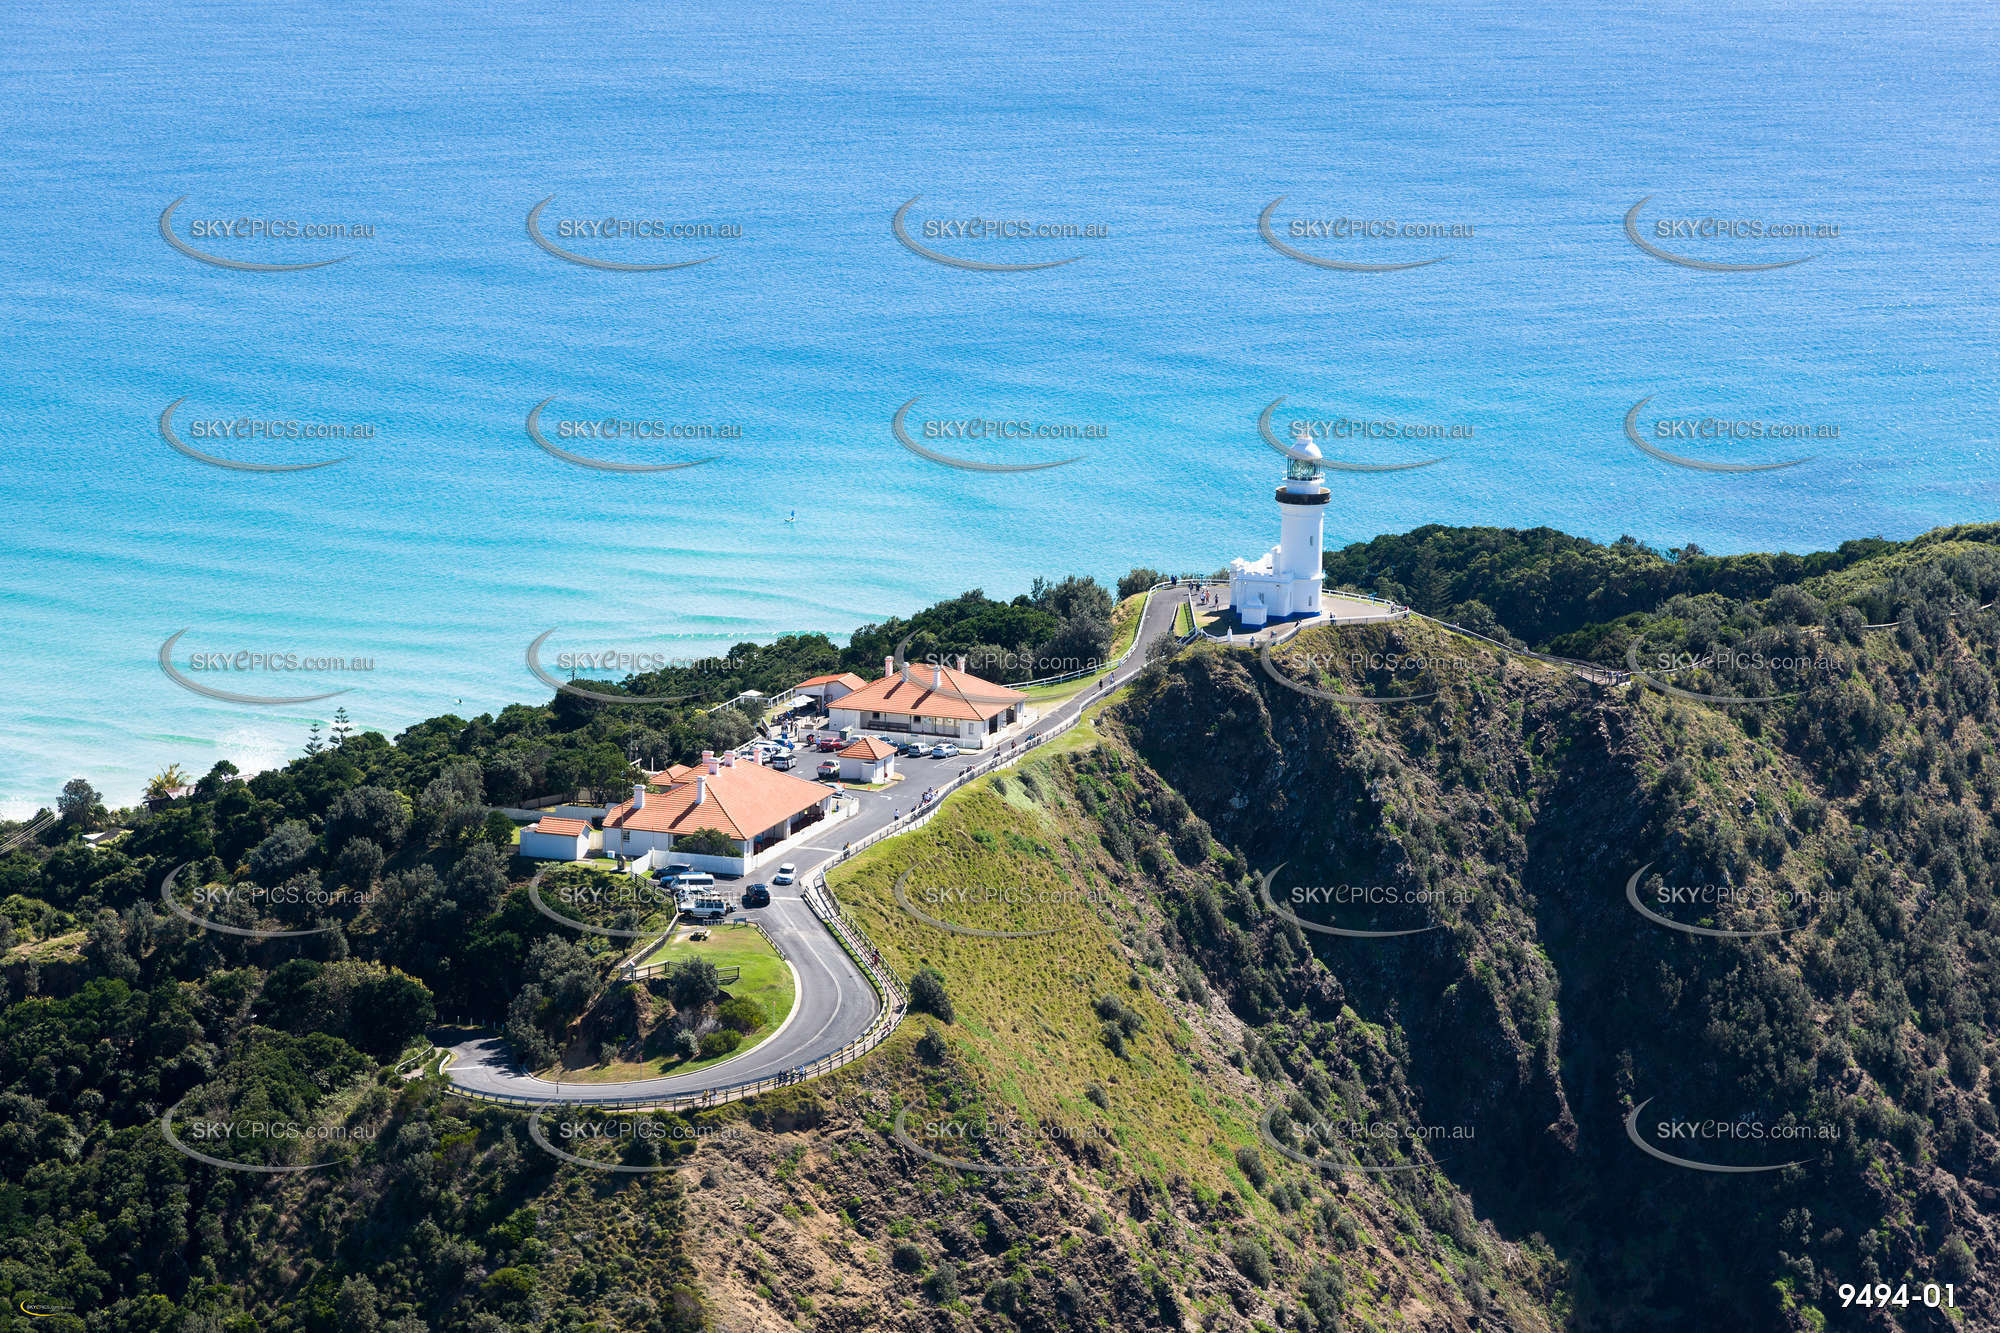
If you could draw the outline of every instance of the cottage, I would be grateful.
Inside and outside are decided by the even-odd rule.
[[[575,862],[586,859],[590,848],[591,825],[587,820],[544,816],[535,825],[522,829],[520,837],[520,855],[527,858]]]
[[[835,729],[851,726],[858,731],[897,732],[953,742],[966,749],[982,749],[993,735],[1025,718],[1025,693],[980,679],[964,671],[962,656],[956,669],[937,664],[909,664],[899,673],[892,659],[885,659],[883,677],[843,696],[829,706],[829,725]]]
[[[794,693],[814,699],[824,708],[835,700],[862,688],[866,683],[860,675],[850,672],[818,675],[801,682],[794,688]]]
[[[897,752],[895,747],[882,739],[874,737],[862,737],[839,751],[836,756],[839,764],[839,776],[843,781],[873,784],[887,781],[896,777]]]
[[[718,757],[711,750],[696,766],[677,766],[649,776],[647,783],[635,785],[631,799],[607,810],[603,820],[603,850],[633,859],[652,853],[656,862],[670,858],[718,873],[742,874],[767,850],[830,814],[835,793],[827,787],[730,754]],[[721,835],[734,845],[733,853],[694,852],[681,844],[688,836],[703,831]]]

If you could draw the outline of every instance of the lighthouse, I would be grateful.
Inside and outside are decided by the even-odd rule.
[[[1241,626],[1254,629],[1278,619],[1319,614],[1321,609],[1323,525],[1330,492],[1321,480],[1324,470],[1321,451],[1311,441],[1303,441],[1283,450],[1287,460],[1284,483],[1274,493],[1280,512],[1280,543],[1255,562],[1238,559],[1231,562],[1230,585],[1231,605]]]

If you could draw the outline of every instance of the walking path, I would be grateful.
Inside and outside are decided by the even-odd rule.
[[[794,1011],[781,1031],[739,1057],[687,1074],[613,1083],[556,1082],[539,1078],[512,1061],[504,1042],[492,1034],[473,1034],[449,1046],[444,1075],[454,1091],[469,1097],[518,1105],[586,1104],[621,1109],[714,1105],[825,1073],[866,1053],[892,1032],[906,1009],[899,984],[855,926],[845,918],[824,879],[827,870],[873,843],[926,823],[957,787],[1013,763],[1078,721],[1085,710],[1144,668],[1150,646],[1170,630],[1188,588],[1162,585],[1148,597],[1132,645],[1099,682],[1036,717],[1027,736],[990,750],[951,759],[899,759],[905,780],[889,791],[847,793],[861,808],[839,826],[847,842],[843,849],[803,847],[797,886],[772,888],[772,904],[750,912],[799,975]],[[915,800],[927,788],[935,791],[928,803]]]

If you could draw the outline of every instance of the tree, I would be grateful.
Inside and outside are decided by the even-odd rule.
[[[344,745],[352,729],[352,723],[343,705],[336,709],[330,732],[332,746],[339,747]]]
[[[67,825],[80,826],[94,821],[97,813],[101,807],[101,796],[86,779],[79,777],[66,782],[57,801],[57,808],[62,821]]]
[[[340,846],[353,838],[366,838],[391,853],[401,846],[411,817],[411,803],[402,793],[380,786],[361,786],[344,792],[333,801],[326,816],[327,837],[330,846]]]
[[[911,1009],[931,1014],[948,1023],[953,1021],[954,1008],[946,988],[944,976],[935,969],[926,967],[920,970],[912,977],[909,989]]]
[[[685,1013],[698,1012],[722,994],[715,967],[705,960],[693,959],[678,964],[668,976],[668,989],[677,1011]]]
[[[721,831],[713,829],[698,829],[689,833],[675,835],[672,844],[672,851],[703,855],[734,857],[742,854],[738,842]]]
[[[252,850],[248,859],[248,870],[254,880],[267,885],[275,885],[303,866],[316,850],[316,842],[306,825],[298,821],[285,821],[279,825]]]
[[[178,790],[188,785],[188,776],[178,763],[170,763],[149,780],[145,790],[146,800],[163,802],[172,799]]]
[[[1119,579],[1117,586],[1117,596],[1120,601],[1146,591],[1156,584],[1165,581],[1167,576],[1161,571],[1146,567],[1136,567],[1127,574]]]
[[[311,726],[308,740],[304,748],[305,756],[317,756],[325,747],[321,739],[321,723],[315,721]]]

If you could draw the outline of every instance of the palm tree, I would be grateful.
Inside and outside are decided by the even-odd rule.
[[[150,801],[167,801],[172,799],[178,790],[188,785],[188,776],[178,763],[171,763],[149,780],[146,789],[146,798]]]

